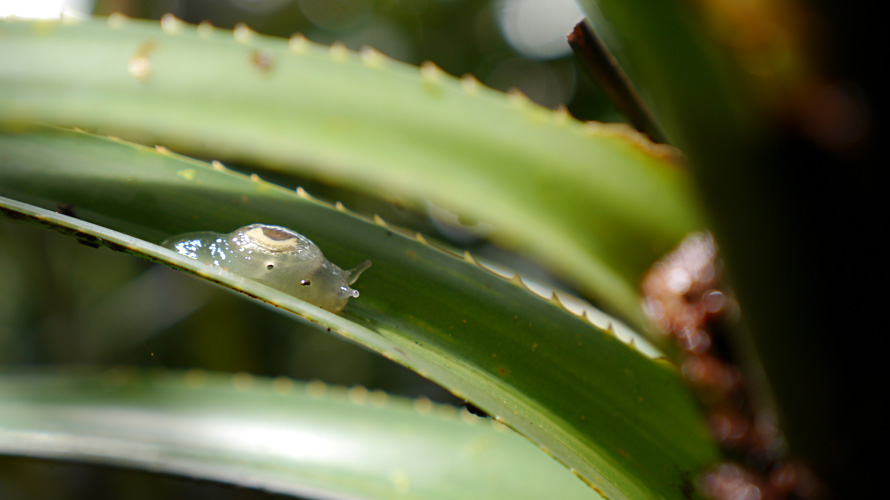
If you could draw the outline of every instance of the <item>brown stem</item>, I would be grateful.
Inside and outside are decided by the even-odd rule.
[[[592,25],[586,20],[582,20],[575,27],[568,37],[568,41],[578,59],[590,78],[601,86],[607,96],[620,113],[624,115],[637,130],[649,136],[654,142],[665,143],[665,138],[648,109],[643,102],[630,81],[615,59],[594,31]]]

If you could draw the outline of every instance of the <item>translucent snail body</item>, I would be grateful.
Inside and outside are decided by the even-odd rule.
[[[325,258],[320,249],[308,238],[286,227],[260,224],[252,224],[235,230],[230,233],[202,232],[189,233],[166,240],[162,245],[190,258],[219,267],[227,271],[264,284],[277,289],[329,311],[338,312],[345,308],[349,299],[359,297],[359,291],[349,288],[372,263],[368,260],[353,269],[345,271]]]

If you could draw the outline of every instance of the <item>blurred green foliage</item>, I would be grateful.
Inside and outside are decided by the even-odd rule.
[[[87,247],[63,236],[0,219],[0,366],[15,368],[50,365],[120,365],[213,370],[320,380],[334,384],[357,384],[406,396],[424,395],[435,401],[463,404],[445,390],[402,367],[358,347],[180,273],[107,250]],[[323,45],[340,41],[353,50],[369,45],[396,59],[415,64],[430,60],[452,75],[473,74],[488,86],[502,90],[517,88],[544,106],[566,105],[577,118],[614,122],[622,119],[577,67],[567,46],[562,55],[549,59],[527,57],[508,43],[499,24],[504,2],[469,0],[97,0],[93,13],[104,16],[116,11],[135,18],[158,19],[167,12],[195,25],[204,20],[227,29],[243,22],[260,33],[285,37],[298,32]],[[272,494],[105,467],[70,465],[41,460],[1,458],[0,463],[0,499],[44,500],[90,498],[221,498],[236,499],[279,498]],[[395,224],[423,231],[449,243],[495,259],[522,271],[526,276],[553,281],[545,272],[441,220],[441,216],[421,212],[306,180],[301,184],[318,197],[340,200],[359,212],[379,213]]]

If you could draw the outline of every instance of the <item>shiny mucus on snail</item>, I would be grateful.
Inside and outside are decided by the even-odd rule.
[[[367,260],[351,270],[344,270],[327,260],[317,245],[303,235],[285,227],[258,223],[245,226],[228,233],[220,233],[208,231],[183,234],[164,241],[162,245],[182,255],[264,284],[332,312],[340,312],[345,308],[349,299],[358,297],[360,292],[350,287],[372,263]]]

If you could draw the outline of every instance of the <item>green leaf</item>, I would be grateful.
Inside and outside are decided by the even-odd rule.
[[[431,404],[428,400],[410,401],[360,387],[328,387],[317,381],[307,385],[283,378],[273,379],[208,374],[195,369],[184,373],[156,373],[117,368],[102,372],[16,373],[0,376],[0,453],[82,461],[177,474],[313,498],[387,498],[448,499],[544,498],[595,499],[597,495],[525,439],[503,426],[448,406]]]
[[[342,316],[327,312],[259,284],[198,263],[161,247],[79,220],[8,200],[1,202],[7,215],[32,220],[89,240],[172,265],[237,290],[337,332],[411,368],[468,399],[529,438],[610,498],[683,498],[687,480],[718,457],[696,407],[673,366],[662,360],[652,360],[553,301],[542,300],[516,280],[510,281],[480,266],[471,258],[451,254],[393,228],[314,201],[297,193],[193,160],[80,133],[43,130],[32,134],[0,134],[0,194],[49,207],[68,202],[80,217],[154,241],[187,230],[226,230],[257,221],[293,227],[317,243],[333,263],[348,266],[370,257],[374,266],[354,285],[362,292]]]
[[[96,127],[113,134],[162,143],[180,151],[258,164],[285,172],[306,175],[375,194],[430,201],[468,217],[495,225],[494,238],[533,256],[626,320],[642,325],[636,288],[643,271],[688,233],[704,226],[685,172],[663,156],[672,155],[619,128],[579,122],[562,113],[539,107],[518,94],[506,96],[468,79],[458,80],[429,65],[419,70],[366,50],[359,56],[340,47],[324,48],[295,37],[290,43],[241,30],[235,33],[168,22],[164,31],[157,24],[116,18],[107,23],[97,20],[68,25],[56,22],[7,22],[0,25],[0,121],[39,120],[69,126]]]

